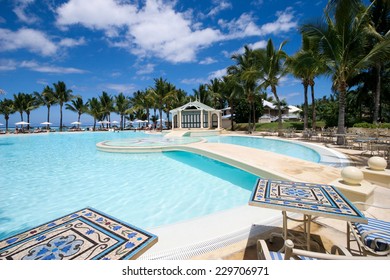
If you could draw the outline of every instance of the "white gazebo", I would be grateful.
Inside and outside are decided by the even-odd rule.
[[[172,129],[193,129],[191,128],[200,129],[220,129],[222,121],[222,115],[221,110],[217,110],[206,105],[198,101],[190,101],[190,102],[180,107],[174,109],[169,112],[172,114]]]

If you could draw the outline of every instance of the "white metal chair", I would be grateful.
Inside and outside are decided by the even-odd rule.
[[[366,256],[368,255],[377,256],[390,256],[390,222],[378,219],[367,217],[368,223],[366,224],[360,223],[356,223],[347,222],[347,249],[354,254]],[[371,205],[360,202],[354,202],[354,204],[360,204],[367,205],[371,207],[379,208],[384,209],[390,209],[390,208],[376,205]],[[351,245],[355,241],[357,245],[357,249],[353,249]]]
[[[286,240],[284,245],[285,249],[284,253],[279,252],[269,251],[267,244],[264,240],[257,240],[257,251],[259,260],[356,260],[381,259],[390,260],[390,256],[384,257],[374,257],[358,256],[354,256],[345,248],[336,245],[332,246],[330,254],[326,253],[321,253],[298,249],[294,249],[294,243],[290,240]]]

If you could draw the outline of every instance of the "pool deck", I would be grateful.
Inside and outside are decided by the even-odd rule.
[[[282,216],[280,211],[254,207],[246,205],[240,207],[220,212],[200,218],[166,226],[148,229],[159,237],[159,242],[141,258],[146,259],[184,259],[197,258],[201,259],[244,258],[245,252],[253,243],[256,238],[267,235],[271,231],[280,229],[282,222]],[[340,173],[341,169],[335,167],[306,161],[261,150],[229,144],[213,143],[195,143],[182,146],[181,150],[197,153],[224,162],[252,173],[264,178],[284,179],[294,181],[329,184],[339,182],[341,178]],[[319,227],[322,231],[326,228],[328,229],[320,233],[331,240],[333,236],[337,239],[327,243],[341,243],[340,229],[340,222],[329,219],[319,218],[319,220],[327,225]],[[371,197],[370,203],[380,201],[382,205],[389,205],[390,199],[390,190],[381,188],[368,183],[367,187]],[[357,187],[345,186],[352,189]],[[299,225],[292,223],[292,227]],[[390,219],[387,212],[386,217]],[[376,210],[368,209],[372,212]],[[345,222],[341,224],[345,226]]]

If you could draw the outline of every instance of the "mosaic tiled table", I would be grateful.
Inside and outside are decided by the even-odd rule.
[[[330,185],[305,183],[265,179],[258,179],[249,201],[249,205],[282,210],[283,218],[283,238],[287,239],[288,232],[287,223],[287,219],[303,222],[304,226],[304,232],[306,236],[306,245],[310,250],[310,224],[312,219],[312,215],[325,217],[354,222],[367,223],[367,220],[361,212],[346,198],[334,187]],[[303,220],[298,220],[287,216],[287,211],[303,214]]]
[[[94,209],[90,208],[86,208],[68,215],[35,228],[5,239],[0,242],[0,259],[15,260],[71,260],[75,259],[82,260],[93,259],[116,260],[135,259],[157,242],[156,236],[143,230],[118,220]]]

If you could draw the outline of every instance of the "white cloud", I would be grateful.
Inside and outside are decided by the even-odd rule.
[[[217,70],[210,73],[208,77],[208,81],[209,80],[216,78],[218,79],[224,77],[222,76],[226,76],[227,72],[226,73],[226,68],[218,70]]]
[[[116,93],[120,93],[121,92],[125,94],[129,94],[134,92],[136,88],[135,85],[131,84],[105,84],[100,86],[103,90],[107,90],[108,91],[112,90],[116,92]]]
[[[57,8],[57,24],[63,27],[74,24],[79,24],[92,29],[100,29],[112,32],[124,25],[127,25],[131,23],[136,11],[136,7],[126,4],[121,4],[113,0],[94,0],[93,2],[82,0],[71,0]]]
[[[181,80],[181,83],[189,85],[191,85],[204,84],[208,82],[208,80],[203,78],[189,78]]]
[[[0,59],[0,71],[9,71],[16,70],[17,68],[17,64],[14,60],[4,59]]]
[[[35,1],[36,0],[17,0],[14,7],[13,12],[15,13],[19,20],[28,24],[31,24],[39,21],[39,18],[30,13],[27,13],[26,10],[27,10],[29,5]]]
[[[207,65],[212,64],[217,62],[217,60],[211,57],[206,57],[206,58],[200,61],[199,64],[203,65]]]
[[[220,40],[221,35],[219,31],[209,28],[201,29],[192,22],[188,14],[176,12],[173,7],[174,3],[160,0],[147,0],[144,6],[140,9],[126,2],[120,3],[113,0],[95,0],[92,6],[90,2],[81,0],[71,0],[57,9],[58,16],[57,21],[58,25],[64,27],[75,24],[80,24],[88,28],[93,29],[101,30],[112,39],[109,40],[111,46],[126,48],[135,55],[142,56],[155,56],[175,63],[180,62],[187,62],[194,61],[198,50]],[[125,32],[125,39],[118,40],[120,33],[122,36]]]
[[[22,49],[26,49],[30,52],[38,54],[42,56],[52,56],[57,55],[59,51],[63,49],[83,45],[87,43],[83,37],[79,39],[64,38],[57,42],[56,42],[46,34],[43,32],[38,30],[27,28],[22,28],[16,31],[14,31],[7,29],[0,29],[0,51],[14,51]]]
[[[286,10],[282,11],[278,11],[276,14],[278,18],[275,22],[273,22],[265,24],[261,27],[261,31],[262,35],[275,34],[273,35],[283,32],[287,32],[297,27],[297,21],[294,21],[294,13],[292,9],[293,8],[287,8]]]
[[[69,38],[60,39],[62,40],[59,43],[60,46],[69,47],[73,47],[83,45],[87,44],[86,43],[85,38],[83,37],[79,39],[78,40]]]
[[[50,65],[40,64],[34,61],[22,61],[18,66],[22,68],[26,68],[36,72],[46,73],[59,74],[81,74],[86,73],[86,71],[81,69],[70,67],[62,67]]]
[[[213,3],[218,5],[216,6],[210,10],[210,12],[206,15],[209,16],[214,16],[221,12],[222,11],[227,9],[231,9],[232,8],[232,4],[230,2],[226,1],[222,1],[214,0]]]
[[[242,38],[252,36],[266,36],[272,34],[276,35],[280,33],[287,32],[297,27],[297,21],[294,20],[294,13],[292,8],[288,8],[283,11],[279,11],[276,13],[277,19],[273,22],[267,23],[261,26],[258,26],[255,19],[252,14],[246,13],[242,14],[238,19],[234,19],[230,21],[220,19],[218,22],[221,27],[228,30],[228,34],[226,37],[227,39]]]
[[[256,25],[256,20],[251,13],[244,13],[237,19],[230,21],[220,19],[218,23],[222,30],[210,27],[202,28],[202,23],[195,21],[192,15],[192,10],[181,12],[175,10],[176,1],[160,0],[146,0],[141,4],[131,1],[101,0],[94,0],[92,5],[91,1],[78,0],[71,0],[58,7],[56,11],[57,17],[56,23],[61,28],[68,28],[73,25],[79,24],[87,28],[104,32],[109,46],[123,48],[140,58],[155,57],[174,63],[192,62],[196,60],[197,52],[217,42],[254,36],[263,36],[280,32],[287,32],[296,26],[291,8],[276,14],[278,18],[273,22],[260,26]],[[228,0],[214,1],[215,7],[210,10],[211,15],[232,7]]]
[[[54,55],[57,51],[57,47],[43,32],[32,29],[22,28],[14,32],[10,30],[6,29],[0,29],[0,51],[10,51],[25,48],[29,50],[34,53],[37,53],[41,55],[46,56]]]
[[[135,73],[138,75],[141,75],[153,73],[154,71],[155,64],[147,63],[149,64],[138,66],[139,70]]]

